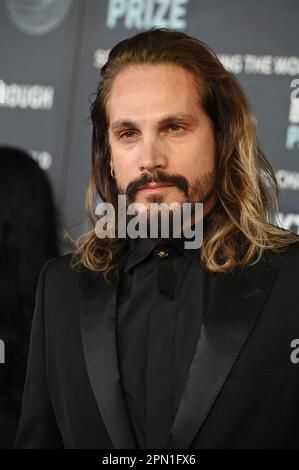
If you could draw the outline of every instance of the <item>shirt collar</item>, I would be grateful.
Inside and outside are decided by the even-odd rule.
[[[172,244],[179,251],[191,261],[200,261],[200,249],[184,248],[184,242],[189,239],[183,237],[179,238],[173,238],[162,240],[159,239],[141,238],[136,239],[136,242],[134,247],[127,259],[124,268],[124,273],[135,266],[150,255],[156,248],[161,248],[162,251],[164,247],[167,252],[167,245]]]
[[[124,273],[139,263],[152,253],[154,249],[158,247],[159,243],[163,244],[163,241],[159,239],[143,238],[139,238],[135,240],[135,245],[132,250],[129,254],[123,268]],[[173,244],[182,254],[192,261],[198,261],[201,265],[201,248],[197,249],[189,248],[184,247],[184,241],[191,241],[192,239],[188,240],[184,235],[180,238],[171,238],[164,241]],[[204,225],[206,223],[215,209],[214,207],[209,213],[204,216],[203,221]],[[115,251],[116,254],[121,247],[120,245]]]

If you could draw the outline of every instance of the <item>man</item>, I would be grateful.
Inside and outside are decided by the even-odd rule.
[[[293,339],[299,338],[298,278],[299,272],[299,237],[273,224],[278,192],[275,174],[257,142],[255,120],[245,96],[235,78],[225,70],[213,52],[203,43],[181,32],[155,28],[119,43],[110,53],[91,111],[93,123],[92,172],[87,198],[92,227],[74,253],[50,260],[42,269],[38,286],[21,420],[15,448],[298,448],[299,401],[299,367],[291,359]],[[100,238],[96,230],[95,196],[117,208],[118,195],[125,195],[128,203],[142,203],[150,222],[149,203],[156,202],[190,204],[203,203],[203,243],[197,250],[186,248],[184,233],[181,238],[161,236],[132,239],[119,236]],[[187,226],[196,227],[194,210]]]

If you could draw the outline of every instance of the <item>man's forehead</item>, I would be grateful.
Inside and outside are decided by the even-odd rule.
[[[149,124],[161,126],[173,121],[183,121],[190,125],[194,124],[200,117],[200,101],[197,88],[191,72],[179,66],[170,66],[163,64],[157,64],[152,66],[148,64],[142,65],[130,66],[120,72],[115,78],[107,103],[107,110],[108,126],[110,131],[115,132],[118,128],[139,127]]]
[[[187,103],[198,95],[197,87],[193,76],[191,72],[181,67],[172,68],[174,67],[155,66],[144,66],[130,67],[119,72],[113,80],[107,103],[108,109],[112,112],[123,109],[125,113],[127,109],[130,111],[144,106],[158,108],[160,104],[169,108],[165,113],[175,111],[179,108],[185,109]],[[120,117],[125,116],[122,112]]]

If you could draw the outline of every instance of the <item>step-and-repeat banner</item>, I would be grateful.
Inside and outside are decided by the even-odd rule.
[[[1,0],[0,6],[0,145],[7,144],[27,149],[50,176],[65,228],[75,237],[85,230],[84,198],[91,167],[90,162],[91,124],[89,117],[89,110],[99,79],[100,68],[105,63],[110,49],[119,41],[154,26],[167,27],[184,31],[204,41],[213,48],[226,68],[236,75],[245,90],[257,116],[260,141],[275,170],[281,189],[279,205],[280,223],[286,228],[299,233],[299,29],[299,0],[293,0],[149,0]]]

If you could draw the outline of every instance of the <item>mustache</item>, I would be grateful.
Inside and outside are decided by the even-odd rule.
[[[129,201],[133,201],[139,189],[145,185],[152,183],[167,183],[171,184],[175,186],[179,189],[188,197],[189,190],[189,186],[188,182],[186,178],[178,174],[168,175],[161,171],[162,170],[157,170],[153,175],[147,174],[149,173],[145,173],[139,178],[129,183],[127,187],[125,192]]]

